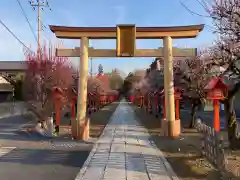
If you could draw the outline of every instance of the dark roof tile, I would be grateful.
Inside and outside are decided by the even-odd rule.
[[[23,71],[27,69],[27,62],[25,61],[0,61],[0,71],[5,71],[9,70],[11,71],[15,70],[19,71]]]

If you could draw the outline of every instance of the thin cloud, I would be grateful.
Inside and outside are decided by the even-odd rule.
[[[116,20],[116,24],[126,23],[124,22],[126,22],[127,10],[125,6],[123,5],[118,5],[114,7],[116,10],[117,15]]]
[[[52,22],[50,23],[54,25],[56,24],[60,25],[75,26],[87,26],[87,24],[83,18],[79,15],[77,16],[75,12],[74,14],[71,10],[65,9],[58,9],[54,11],[54,17],[58,17],[56,18],[51,18],[47,21]]]

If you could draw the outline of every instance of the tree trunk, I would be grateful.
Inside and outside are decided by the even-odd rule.
[[[192,104],[191,113],[191,117],[190,128],[194,128],[195,124],[197,110],[198,108],[198,104],[194,103]]]
[[[227,126],[228,138],[230,144],[230,148],[233,149],[240,148],[240,142],[237,136],[237,126],[236,115],[234,107],[234,101],[233,97],[226,99],[224,103],[225,118],[226,126]]]

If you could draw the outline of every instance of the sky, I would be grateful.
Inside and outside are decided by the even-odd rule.
[[[137,26],[177,26],[201,24],[211,25],[211,19],[200,16],[193,15],[181,5],[181,1],[192,11],[201,14],[206,14],[204,10],[197,0],[110,0],[48,0],[50,6],[52,10],[45,8],[41,13],[41,20],[45,26],[41,34],[41,42],[54,43],[58,41],[49,29],[48,25],[81,26],[89,27],[93,26],[97,27],[106,26],[114,27],[118,24],[134,24]],[[37,43],[17,1],[18,0],[1,0],[0,13],[0,20],[28,47],[35,51]],[[126,73],[126,74],[136,69],[148,68],[154,58],[93,58],[92,62],[93,66],[93,72],[96,73],[98,65],[102,64],[105,72],[110,71],[114,68],[117,68]],[[24,46],[20,43],[0,24],[0,61],[15,61],[24,60]],[[206,25],[204,29],[196,39],[189,39],[173,40],[174,47],[203,48],[212,44],[216,37]],[[37,12],[33,10],[29,3],[29,0],[19,0],[30,22],[35,34],[37,34]],[[90,46],[97,48],[103,48],[113,49],[117,46],[114,40],[95,40],[90,42]],[[162,40],[137,40],[137,48],[157,48],[162,46]],[[64,48],[73,48],[80,45],[80,40],[63,40]],[[79,63],[79,58],[70,58],[71,62],[77,67]]]

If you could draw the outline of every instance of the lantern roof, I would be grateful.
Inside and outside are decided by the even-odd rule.
[[[214,79],[213,77],[205,87],[204,90],[208,91],[211,90],[218,88],[221,89],[227,89],[228,87],[223,81],[223,79],[219,77],[214,77]]]
[[[77,93],[76,89],[72,88],[72,93],[76,95],[77,95]]]
[[[59,87],[53,87],[52,90],[54,93],[59,93],[63,94],[63,90]]]
[[[174,91],[175,93],[178,92],[183,93],[183,89],[182,89],[178,87],[174,87]],[[161,92],[161,94],[164,93],[164,88]]]
[[[92,92],[88,92],[88,95],[93,95],[93,93]]]

